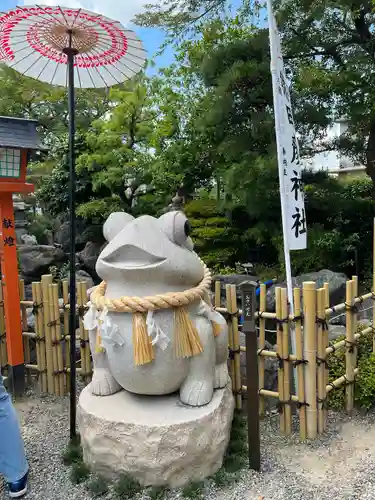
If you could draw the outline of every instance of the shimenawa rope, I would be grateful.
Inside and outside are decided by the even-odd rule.
[[[174,336],[173,341],[174,351],[177,358],[187,358],[200,354],[203,350],[198,331],[189,316],[186,307],[195,301],[202,300],[210,304],[208,291],[209,292],[212,280],[211,272],[201,259],[199,259],[204,269],[204,276],[202,280],[196,287],[180,292],[175,292],[145,297],[136,297],[124,296],[118,299],[111,299],[105,296],[107,285],[104,281],[97,286],[91,295],[90,302],[99,311],[107,310],[111,312],[122,313],[133,313],[132,329],[133,333],[133,351],[135,364],[139,366],[152,362],[155,358],[155,353],[151,338],[148,333],[146,319],[146,312],[174,308]],[[211,320],[214,335],[218,336],[221,331],[221,325]],[[102,350],[100,334],[98,327],[97,340],[97,350]]]

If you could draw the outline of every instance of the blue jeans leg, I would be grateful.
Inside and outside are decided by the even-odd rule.
[[[0,374],[0,473],[5,478],[6,482],[15,482],[24,477],[28,470],[28,464],[26,459],[23,441],[21,435],[18,418],[10,397],[4,387],[3,380]]]

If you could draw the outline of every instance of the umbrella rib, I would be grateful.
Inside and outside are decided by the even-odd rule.
[[[37,17],[42,20],[45,21],[45,18],[39,14],[33,13],[32,14],[32,15]],[[21,6],[18,5],[15,7],[27,13],[28,11],[26,10]],[[48,14],[49,13],[43,10],[39,5],[35,5],[39,8],[44,12]],[[61,24],[60,21],[59,22],[58,20],[59,24]]]
[[[80,88],[82,88],[81,76],[80,75],[79,69],[76,65],[75,67],[77,70],[77,74]]]
[[[54,70],[52,78],[50,82],[51,86],[53,83],[53,81],[57,72],[59,66],[60,65],[56,64],[55,70]]]
[[[37,62],[41,61],[40,60],[43,56],[44,55],[40,55],[35,61],[33,61],[31,65],[24,71],[23,72],[24,76]],[[26,58],[24,58],[22,59],[15,64],[15,65],[19,63],[20,62]]]
[[[107,66],[103,66],[102,68],[106,70],[109,74],[111,78],[115,80],[118,84],[123,83],[117,79],[110,71]]]
[[[84,68],[86,69],[91,81],[94,88],[96,88],[96,86],[93,78],[89,70],[89,68]]]
[[[51,61],[51,59],[48,59],[45,65],[38,75],[37,79],[39,80],[39,79],[41,75],[44,71],[48,65]]]
[[[133,70],[131,67],[127,66],[124,62],[120,62],[120,60],[116,62],[116,64],[118,63],[120,64],[136,75],[137,73],[137,71]],[[128,80],[130,78],[128,74],[124,73],[121,69],[117,68]],[[91,49],[91,52],[95,53],[95,50],[93,49]],[[142,60],[143,62],[145,61],[143,60]],[[115,66],[115,64],[112,65]]]
[[[104,68],[105,68],[110,75],[116,82],[120,84],[121,82],[109,71],[107,66],[105,65],[101,66]],[[120,71],[127,79],[129,78],[128,75],[127,75],[121,71]],[[91,52],[95,53],[96,52],[95,49],[91,49]],[[97,52],[98,55],[101,55],[99,54],[101,53]],[[103,81],[105,80],[102,77]],[[97,70],[99,73],[99,74],[101,73]]]
[[[62,26],[66,26],[59,20],[61,19],[56,18],[54,15],[48,12],[39,5],[37,3],[36,6],[40,9],[46,14],[50,16],[50,17],[56,21],[57,21],[58,24]],[[64,17],[65,19],[65,16]]]
[[[139,56],[128,51],[125,53],[128,54],[134,57],[135,58],[139,59],[143,61],[146,60],[140,56]],[[109,48],[104,46],[106,45],[101,44],[103,43],[100,43],[100,42],[95,45],[99,46],[103,47],[102,48],[107,50]],[[93,51],[93,49],[90,49],[90,51]],[[145,52],[147,51],[142,50]]]
[[[67,27],[72,28],[72,27],[69,23],[66,17],[65,18],[65,14],[60,6],[58,6],[58,8],[60,11],[65,21]]]
[[[96,66],[94,66],[94,68],[105,85],[105,87],[109,87],[108,86],[106,82],[100,72]]]
[[[76,13],[76,16],[73,22],[72,27],[72,28],[74,27],[79,15],[80,15],[80,14],[82,10],[82,8],[79,8]],[[61,7],[60,8],[61,10]]]

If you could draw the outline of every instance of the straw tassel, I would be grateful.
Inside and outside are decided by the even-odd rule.
[[[154,350],[152,344],[151,338],[148,334],[146,319],[146,314],[135,312],[137,313],[133,313],[132,327],[133,343],[133,348],[134,362],[136,366],[139,366],[147,364],[153,361],[155,357]]]
[[[221,333],[223,329],[223,325],[220,324],[214,321],[211,321],[212,326],[213,330],[213,333],[214,337],[218,337]]]
[[[105,350],[102,345],[102,339],[100,333],[100,329],[98,326],[97,330],[96,341],[96,346],[95,351],[98,353],[104,352]]]
[[[198,332],[194,324],[191,320],[185,307],[180,307],[175,309],[174,320],[174,350],[177,358],[188,358],[199,354],[204,351],[201,343]]]

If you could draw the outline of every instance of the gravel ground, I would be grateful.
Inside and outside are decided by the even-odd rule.
[[[262,439],[262,473],[245,470],[240,481],[230,487],[219,490],[208,484],[204,496],[208,500],[334,500],[373,500],[375,496],[375,411],[366,415],[357,413],[352,418],[332,412],[329,417],[328,432],[321,438],[311,443],[303,444],[298,443],[298,434],[289,439],[281,437],[278,431],[278,419],[276,415],[265,420],[261,423]],[[69,403],[67,398],[62,399],[49,397],[42,398],[31,395],[16,405],[21,417],[24,438],[31,467],[31,489],[27,500],[90,500],[90,496],[83,486],[72,485],[69,478],[69,469],[62,465],[61,459],[62,453],[66,446],[69,429],[68,419]],[[180,492],[171,492],[168,498],[174,500],[182,496]],[[110,492],[104,499],[109,500],[115,498]],[[150,498],[145,494],[138,496],[139,500]],[[6,497],[0,486],[0,499]]]

